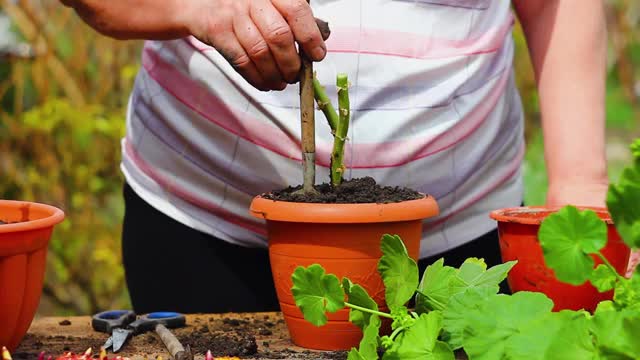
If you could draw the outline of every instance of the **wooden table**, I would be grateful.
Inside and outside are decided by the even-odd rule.
[[[254,313],[244,314],[187,315],[187,327],[172,330],[184,345],[190,344],[197,359],[203,359],[207,349],[211,350],[215,356],[237,355],[245,359],[346,359],[346,352],[326,352],[306,350],[295,346],[290,342],[287,330],[280,313]],[[92,330],[90,317],[45,317],[35,319],[27,335],[13,355],[14,360],[27,359],[36,359],[41,350],[54,355],[59,355],[66,351],[81,353],[91,346],[97,352],[108,336]],[[151,360],[160,355],[167,360],[170,356],[154,331],[133,337],[117,355],[141,359],[146,355]]]

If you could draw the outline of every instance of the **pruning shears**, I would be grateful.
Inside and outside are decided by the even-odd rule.
[[[95,314],[92,318],[92,326],[94,330],[110,334],[110,336],[102,347],[105,349],[113,348],[113,352],[117,353],[131,336],[153,330],[157,330],[158,325],[164,328],[176,328],[185,326],[186,322],[185,316],[179,313],[171,312],[156,312],[138,316],[133,311],[127,310],[112,310]]]

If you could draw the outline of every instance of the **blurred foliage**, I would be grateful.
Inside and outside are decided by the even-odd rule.
[[[119,170],[120,140],[123,135],[126,103],[139,63],[140,42],[114,41],[95,33],[57,0],[7,1],[2,2],[3,13],[9,16],[21,40],[32,45],[36,55],[33,59],[0,58],[0,198],[31,200],[59,206],[66,211],[67,218],[54,232],[50,248],[45,287],[40,314],[87,314],[108,308],[129,307],[121,263],[120,248],[121,223],[124,209],[121,194],[122,176]],[[607,7],[610,45],[607,98],[607,120],[611,149],[611,175],[615,177],[618,162],[625,163],[617,154],[626,154],[627,139],[638,134],[640,79],[640,2],[633,0],[608,0]],[[514,34],[516,49],[515,69],[526,116],[526,134],[528,149],[525,165],[526,202],[531,205],[544,203],[546,183],[535,80],[528,57],[526,41],[517,25]]]
[[[72,11],[53,0],[36,1],[4,1],[2,11],[11,18],[18,39],[34,46],[35,57],[31,59],[5,58],[0,64],[0,177],[0,198],[28,200],[47,203],[63,208],[67,218],[54,232],[50,246],[45,284],[40,314],[86,314],[109,308],[129,306],[120,254],[121,223],[124,211],[121,194],[123,179],[119,168],[121,139],[125,131],[125,110],[133,80],[138,68],[140,43],[115,41],[97,34],[82,22]]]

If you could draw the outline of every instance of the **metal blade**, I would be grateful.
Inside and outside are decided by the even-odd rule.
[[[113,342],[113,352],[116,353],[120,350],[125,343],[132,332],[132,330],[128,330],[119,328],[115,328],[117,329],[114,329],[112,334]]]
[[[107,340],[102,347],[103,348],[106,350],[113,346],[113,338],[110,336]]]

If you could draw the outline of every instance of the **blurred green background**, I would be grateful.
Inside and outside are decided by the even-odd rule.
[[[119,169],[120,140],[124,133],[124,117],[127,99],[139,64],[140,42],[115,41],[98,35],[56,0],[3,1],[0,23],[0,32],[4,33],[0,46],[11,50],[0,55],[0,198],[30,200],[53,204],[65,209],[68,218],[56,229],[51,243],[44,292],[38,314],[89,314],[98,310],[128,306],[123,270],[120,264],[120,237],[123,206],[121,195],[122,176]],[[629,160],[627,146],[632,138],[640,136],[640,0],[609,0],[607,4],[609,44],[607,106],[608,152],[611,178],[617,177],[623,164]],[[517,25],[515,35],[517,47],[516,70],[526,112],[526,135],[528,147],[525,166],[526,204],[544,204],[546,183],[535,83],[522,33]],[[24,44],[32,45],[31,52]]]

